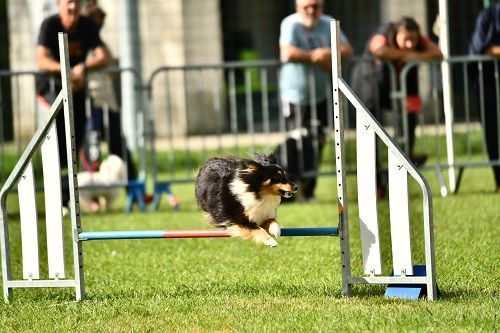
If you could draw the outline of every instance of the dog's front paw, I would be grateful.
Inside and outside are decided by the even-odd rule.
[[[279,225],[275,220],[274,222],[270,223],[269,227],[268,228],[268,232],[271,236],[275,237],[279,237],[281,234],[281,229]]]
[[[281,229],[279,225],[275,219],[274,218],[270,218],[272,219],[269,219],[262,224],[262,228],[270,235],[274,237],[279,237],[281,234]]]
[[[277,247],[278,245],[278,244],[275,239],[271,238],[267,239],[264,243],[266,246],[271,247]]]

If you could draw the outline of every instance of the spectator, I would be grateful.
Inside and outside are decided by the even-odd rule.
[[[283,63],[280,73],[280,91],[287,131],[304,127],[308,130],[309,134],[313,134],[318,143],[318,154],[315,163],[318,167],[323,145],[326,137],[324,131],[328,123],[326,95],[326,83],[330,80],[331,58],[330,21],[332,17],[323,14],[323,0],[296,0],[296,12],[284,18],[281,24],[279,42],[281,59]],[[316,182],[316,176],[308,180],[307,185],[300,190],[305,200],[313,199]],[[341,33],[341,57],[349,57],[353,54],[353,50],[345,34]],[[309,85],[309,73],[314,74],[314,94],[309,93],[313,90]],[[290,158],[297,158],[295,155]]]
[[[94,73],[88,74],[88,88],[89,94],[92,100],[92,129],[98,132],[100,136],[104,135],[103,121],[104,109],[106,105],[108,109],[108,118],[109,132],[107,137],[109,152],[115,155],[120,156],[127,162],[127,171],[128,179],[137,179],[137,173],[136,168],[131,158],[130,152],[126,147],[124,138],[121,129],[121,115],[118,109],[119,108],[116,95],[115,87],[112,80],[112,76],[107,73]],[[99,31],[101,30],[105,22],[106,13],[97,5],[89,1],[81,13],[94,21]],[[113,59],[110,51],[108,47],[104,45],[107,54],[110,61]],[[85,159],[91,159],[91,154],[83,154]]]
[[[477,81],[477,89],[482,84],[485,90],[484,97],[484,110],[485,117],[484,122],[485,138],[490,161],[499,161],[498,122],[498,114],[500,111],[497,107],[498,97],[495,92],[495,88],[498,83],[498,79],[495,79],[495,60],[497,63],[500,56],[500,3],[494,3],[488,8],[480,12],[477,18],[476,25],[469,47],[470,53],[474,55],[488,55],[498,58],[493,61],[483,62],[483,78],[482,82]],[[500,166],[493,166],[496,190],[500,192]]]
[[[369,40],[366,53],[376,57],[378,60],[391,61],[396,70],[397,90],[400,86],[399,77],[399,73],[406,63],[416,60],[425,60],[438,59],[442,58],[442,53],[437,45],[421,33],[418,23],[412,17],[403,17],[397,21],[389,23],[382,26],[378,30]],[[422,102],[419,93],[418,68],[414,68],[408,73],[406,85],[407,89],[406,104],[406,110],[408,113],[408,127],[410,159],[417,165],[424,164],[428,156],[414,154],[413,150],[415,141],[415,131],[417,124],[417,115],[422,112]],[[390,79],[387,67],[377,71],[382,77],[377,79],[379,92],[378,101],[382,109],[391,109],[390,92]],[[379,110],[370,110],[380,118]],[[366,103],[368,107],[375,107],[375,103]]]
[[[73,109],[75,136],[75,143],[77,151],[82,147],[85,129],[85,92],[84,88],[86,69],[96,69],[107,65],[109,61],[104,45],[100,37],[99,32],[94,22],[88,18],[80,15],[81,5],[81,0],[57,0],[59,13],[46,18],[41,25],[36,52],[36,64],[39,70],[49,73],[59,73],[61,69],[59,58],[58,39],[58,32],[64,32],[68,34],[69,58],[71,70],[70,74],[73,96]],[[40,104],[48,108],[54,101],[61,88],[60,78],[54,77],[55,89],[51,89],[51,78],[44,76],[38,76],[36,82],[36,88]],[[60,162],[62,167],[67,167],[67,161],[65,145],[64,115],[61,111],[57,117],[56,123],[58,135]],[[64,184],[68,182],[67,177],[63,177],[63,201],[65,205],[69,199],[69,189]]]

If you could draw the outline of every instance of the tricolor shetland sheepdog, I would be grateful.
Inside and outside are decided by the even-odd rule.
[[[276,211],[282,197],[288,198],[297,192],[297,186],[287,178],[286,172],[277,164],[275,155],[271,153],[266,155],[256,154],[256,160],[238,159],[234,157],[223,158],[219,157],[210,158],[200,169],[195,184],[195,194],[198,205],[207,212],[206,219],[209,224],[217,227],[226,228],[233,237],[239,237],[253,240],[257,243],[273,247],[278,245],[275,239],[282,232],[276,220]]]

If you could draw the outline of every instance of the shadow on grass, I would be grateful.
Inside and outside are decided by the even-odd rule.
[[[222,282],[213,282],[206,284],[186,285],[182,284],[165,288],[154,288],[148,287],[141,289],[105,289],[101,287],[96,289],[88,288],[85,300],[90,302],[103,301],[163,298],[167,299],[178,298],[190,299],[199,298],[212,298],[216,297],[229,298],[290,298],[297,299],[324,298],[343,299],[340,285],[308,284],[272,284],[263,286],[249,283],[236,283],[226,284]],[[35,289],[16,290],[10,304],[39,303],[70,303],[75,302],[75,294],[71,289],[66,290],[48,288],[33,290]],[[455,301],[465,299],[484,299],[484,297],[496,298],[500,295],[496,290],[484,291],[446,291],[441,290],[438,301]],[[384,299],[385,285],[367,286],[359,285],[353,287],[352,299],[364,300],[383,299],[390,301],[402,301],[399,299]]]
[[[238,283],[225,284],[224,282],[213,282],[206,284],[199,283],[192,285],[181,284],[164,288],[147,288],[140,290],[126,290],[122,289],[90,291],[88,300],[103,300],[145,298],[149,298],[161,296],[167,298],[198,298],[216,297],[257,298],[265,297],[282,298],[300,298],[325,297],[342,298],[340,286],[331,286],[316,284],[312,285],[298,284],[272,284],[260,285],[242,282]]]

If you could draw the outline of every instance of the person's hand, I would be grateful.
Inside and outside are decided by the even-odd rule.
[[[485,53],[488,55],[495,57],[500,57],[500,45],[492,45],[488,47]]]
[[[330,70],[331,68],[331,52],[330,48],[315,48],[311,53],[311,63],[319,65],[322,69],[326,70]]]
[[[85,80],[85,67],[83,63],[80,63],[71,68],[71,78],[72,90],[74,91],[78,91],[84,88]]]

